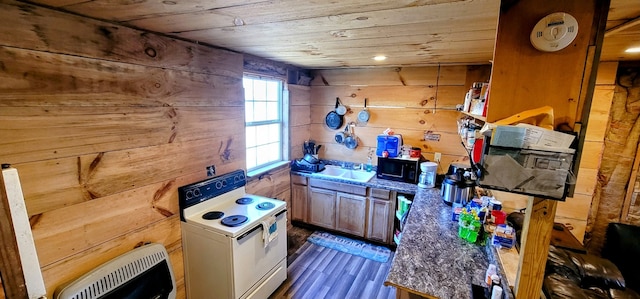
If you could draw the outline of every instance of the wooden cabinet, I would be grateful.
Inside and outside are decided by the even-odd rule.
[[[292,211],[291,214],[291,220],[306,222],[308,217],[307,215],[308,207],[308,199],[307,182],[307,178],[302,176],[296,175],[291,175],[291,206],[288,208]]]
[[[308,210],[308,223],[318,226],[330,229],[335,229],[336,199],[336,192],[331,190],[322,189],[313,187],[309,187]]]
[[[357,185],[301,176],[291,174],[291,200],[292,220],[306,223],[331,230],[335,230],[381,243],[391,244],[393,240],[393,224],[395,208],[395,200],[396,192],[388,190],[373,188]]]
[[[367,229],[365,238],[376,241],[386,243],[392,243],[393,221],[393,215],[395,208],[395,201],[390,199],[395,199],[395,192],[382,189],[371,188],[369,194],[367,210]]]
[[[356,236],[363,237],[365,236],[365,229],[367,205],[367,197],[350,194],[338,192],[336,195],[336,230],[351,234]]]
[[[389,214],[390,208],[390,201],[373,198],[368,198],[368,217],[367,221],[368,225],[366,238],[380,242],[389,243],[390,230],[390,226],[389,224],[392,219]]]
[[[329,229],[333,229],[359,236],[364,236],[364,225],[366,209],[366,200],[365,196],[367,191],[367,187],[313,178],[308,180],[308,223]],[[360,220],[361,224],[355,224],[353,219],[349,219],[352,213],[361,213]],[[345,215],[341,217],[338,213]]]

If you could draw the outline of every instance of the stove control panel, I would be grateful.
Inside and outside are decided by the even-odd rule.
[[[183,220],[182,210],[199,203],[210,199],[246,185],[246,176],[244,170],[239,169],[226,174],[211,178],[198,182],[183,186],[178,188],[179,201],[179,205],[181,212],[181,219]]]

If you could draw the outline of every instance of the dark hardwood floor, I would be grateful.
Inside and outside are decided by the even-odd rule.
[[[394,253],[385,264],[361,257],[338,251],[306,242],[306,237],[313,232],[295,227],[288,232],[290,243],[289,249],[296,249],[295,253],[288,255],[288,278],[274,293],[270,298],[285,298],[298,299],[307,298],[320,299],[324,298],[355,299],[360,298],[367,299],[384,298],[395,299],[395,287],[385,287],[383,283],[389,270]]]

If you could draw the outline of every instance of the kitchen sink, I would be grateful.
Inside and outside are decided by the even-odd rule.
[[[361,170],[348,169],[342,168],[338,166],[328,165],[323,171],[313,174],[313,176],[320,177],[334,178],[344,180],[364,183],[369,181],[375,174],[375,172],[368,172]]]

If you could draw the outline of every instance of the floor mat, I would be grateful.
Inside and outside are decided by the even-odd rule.
[[[345,237],[333,235],[329,233],[316,231],[312,235],[308,237],[308,241],[314,244],[347,253],[359,256],[379,262],[384,263],[389,259],[391,251],[386,247],[370,244],[359,240],[355,240]]]

